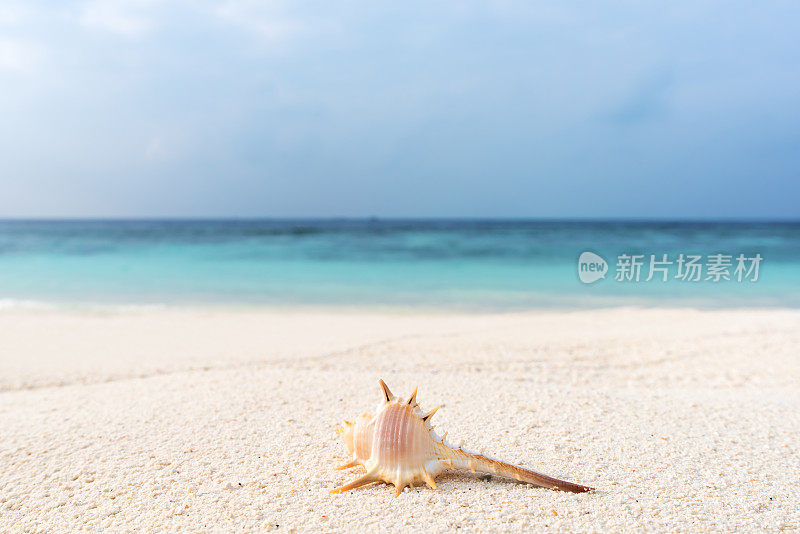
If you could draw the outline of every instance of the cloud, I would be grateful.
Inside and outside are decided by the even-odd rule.
[[[96,0],[85,5],[80,18],[81,22],[85,27],[99,29],[126,37],[137,37],[149,31],[153,26],[153,22],[146,12],[148,8],[155,4],[156,0]]]
[[[613,122],[619,124],[632,124],[646,121],[661,115],[667,111],[667,93],[675,81],[671,70],[661,70],[641,81],[619,105],[608,114],[608,118]]]
[[[62,2],[0,0],[0,191],[22,182],[31,199],[26,206],[0,194],[0,213],[44,213],[35,194],[45,184],[63,182],[82,195],[105,190],[104,207],[147,215],[153,194],[132,200],[124,192],[134,190],[163,192],[166,207],[172,182],[176,214],[189,214],[179,183],[202,182],[206,205],[221,213],[310,213],[327,201],[337,213],[381,213],[375,202],[386,197],[385,209],[392,213],[431,214],[440,206],[442,214],[546,214],[560,204],[598,214],[593,197],[574,194],[590,178],[605,181],[608,191],[626,192],[634,179],[672,175],[714,186],[724,177],[768,174],[776,185],[797,176],[797,96],[800,84],[794,47],[799,8],[761,6],[744,11],[714,4],[698,14],[682,8],[661,9],[646,3],[584,9],[561,3],[530,3],[509,0],[434,2],[309,2],[302,0],[73,0]],[[59,200],[58,213],[90,214],[79,196]],[[791,194],[766,191],[788,213]],[[498,190],[514,192],[493,203],[483,199]],[[117,176],[118,195],[107,185],[107,176]],[[429,192],[419,207],[419,187]],[[307,190],[320,191],[315,201]]]
[[[266,43],[273,44],[283,43],[297,37],[310,35],[317,32],[330,24],[326,24],[316,19],[308,13],[296,13],[300,8],[300,3],[282,0],[265,1],[249,0],[228,0],[212,10],[213,14],[223,23],[243,29]]]
[[[42,54],[41,48],[37,46],[24,43],[20,41],[0,38],[0,72],[7,71],[18,73],[23,73],[32,72],[38,64]]]
[[[0,25],[9,25],[18,24],[21,20],[21,15],[19,11],[20,6],[16,5],[10,5],[0,4]]]
[[[156,135],[149,140],[145,149],[145,155],[148,160],[157,161],[165,159],[168,155],[167,148],[162,137]]]

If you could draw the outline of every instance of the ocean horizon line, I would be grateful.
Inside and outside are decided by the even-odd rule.
[[[321,222],[460,222],[515,223],[635,223],[648,224],[652,223],[673,224],[767,224],[771,223],[786,224],[800,224],[800,216],[794,218],[738,217],[685,217],[548,217],[479,217],[433,216],[418,217],[394,216],[179,216],[121,216],[99,217],[88,216],[30,217],[0,217],[0,223],[29,222],[146,222]]]

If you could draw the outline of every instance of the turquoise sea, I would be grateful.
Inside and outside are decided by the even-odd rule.
[[[0,221],[0,306],[101,304],[106,305],[319,305],[437,307],[467,309],[519,309],[545,307],[571,308],[621,305],[762,306],[800,306],[800,222],[505,221],[469,220],[124,220]],[[713,254],[731,256],[730,279],[690,281],[676,278],[679,254],[702,256],[703,264]],[[608,276],[591,284],[584,284],[578,278],[578,257],[588,250],[608,261]],[[621,254],[644,256],[640,280],[615,281],[615,267]],[[735,280],[736,256],[760,257],[758,281]],[[661,274],[646,282],[650,255],[671,261],[666,283]]]

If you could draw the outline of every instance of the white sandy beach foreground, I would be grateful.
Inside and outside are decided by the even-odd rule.
[[[330,310],[172,310],[107,313],[5,310],[0,319],[0,531],[160,530],[415,531],[493,530],[622,531],[800,531],[800,354],[800,310],[722,310],[718,311],[630,309],[492,314],[371,312]],[[398,394],[408,395],[416,384],[422,409],[444,404],[435,418],[438,432],[449,432],[449,440],[555,476],[597,487],[596,493],[578,495],[545,490],[492,477],[456,473],[438,478],[439,490],[408,489],[399,497],[382,484],[334,496],[328,490],[356,477],[357,471],[333,471],[347,456],[333,429],[338,421],[373,409],[380,399],[379,376]]]

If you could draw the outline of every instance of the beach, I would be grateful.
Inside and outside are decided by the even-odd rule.
[[[0,531],[144,530],[175,531],[275,530],[280,531],[410,530],[421,531],[797,531],[800,527],[796,488],[800,464],[800,364],[800,309],[616,308],[574,311],[550,310],[499,313],[310,307],[175,308],[126,310],[6,309],[0,315]],[[557,477],[596,487],[595,493],[574,495],[467,473],[442,474],[437,489],[407,489],[395,499],[393,488],[380,484],[338,495],[328,491],[357,477],[358,470],[333,471],[349,458],[333,427],[340,421],[373,410],[380,400],[379,377],[398,395],[408,396],[417,384],[422,409],[443,405],[434,420],[438,433],[448,432],[448,440]]]
[[[50,2],[0,1],[0,518],[0,533],[148,532],[435,533],[800,533],[800,110],[800,2],[585,5],[496,2],[379,3],[90,1]]]

